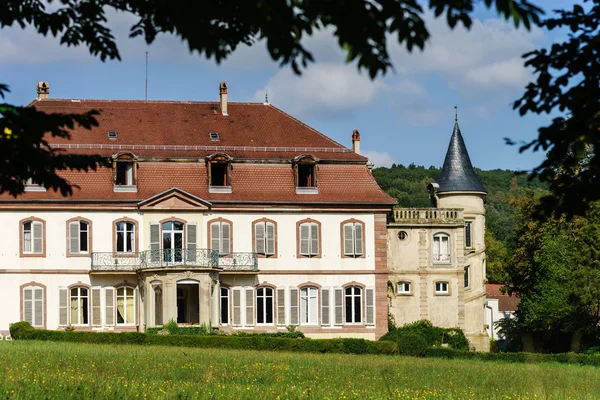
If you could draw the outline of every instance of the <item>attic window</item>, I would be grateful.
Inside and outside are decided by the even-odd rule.
[[[296,194],[318,194],[318,170],[317,159],[309,154],[295,158],[293,161],[296,186]]]
[[[207,161],[208,179],[210,193],[231,193],[231,180],[232,158],[223,153],[212,155]]]
[[[109,131],[108,134],[108,138],[112,140],[116,140],[117,138],[117,132],[113,131]]]
[[[211,141],[219,141],[220,139],[219,134],[216,132],[210,132],[209,136],[210,136]]]
[[[131,153],[118,153],[112,157],[113,159],[113,174],[114,192],[137,192],[137,164],[136,166],[137,157]]]
[[[299,164],[298,167],[298,187],[316,187],[316,181],[315,164]]]

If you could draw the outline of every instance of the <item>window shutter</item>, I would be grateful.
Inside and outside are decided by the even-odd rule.
[[[245,318],[245,325],[250,326],[254,325],[254,297],[255,293],[254,288],[245,288],[245,311],[246,309]]]
[[[237,288],[236,288],[232,290],[232,310],[233,314],[232,323],[233,326],[240,326],[241,324],[241,289]]]
[[[343,225],[344,241],[344,255],[349,256],[353,256],[354,254],[353,239],[353,225],[350,223]]]
[[[68,325],[68,292],[66,288],[59,288],[59,325],[64,326]]]
[[[161,259],[160,248],[160,227],[159,223],[155,222],[150,222],[150,247],[151,253],[150,261],[154,263],[158,263]]]
[[[366,289],[366,314],[365,325],[375,325],[375,291],[373,286],[368,286]]]
[[[275,253],[275,227],[273,223],[266,222],[266,254],[270,255],[274,255]]]
[[[187,250],[187,258],[188,262],[195,263],[197,259],[197,226],[195,222],[187,223],[187,246],[186,244]]]
[[[79,253],[80,251],[80,244],[79,242],[80,238],[79,231],[80,226],[78,221],[76,222],[71,222],[69,225],[70,250],[70,253]]]
[[[266,254],[265,243],[265,223],[261,222],[260,222],[256,224],[255,225],[255,247],[256,253],[261,254]]]
[[[93,287],[91,290],[92,312],[92,326],[102,326],[101,303],[101,288],[97,287]]]
[[[114,305],[115,297],[115,289],[111,287],[107,287],[109,288],[105,288],[105,326],[115,326],[115,303]]]
[[[230,248],[230,224],[228,223],[223,223],[221,224],[222,228],[222,250],[221,254],[227,255],[230,254],[231,249]]]
[[[363,255],[363,232],[362,225],[358,223],[354,224],[354,254],[358,256]]]
[[[43,309],[43,288],[34,288],[34,320],[32,325],[37,326],[44,326]]]
[[[307,292],[309,303],[309,317],[308,321],[318,324],[319,313],[318,310],[318,289],[310,287]]]
[[[339,287],[335,287],[334,290],[334,302],[335,313],[334,324],[337,325],[342,325],[343,323],[343,288]]]
[[[313,255],[318,255],[319,253],[319,226],[315,224],[311,224],[311,239],[310,254]]]
[[[277,291],[277,324],[281,326],[285,326],[286,325],[285,316],[285,288],[278,288]]]
[[[220,253],[221,253],[220,246],[220,222],[216,222],[211,224],[211,250],[214,250]]]
[[[309,250],[309,244],[310,226],[307,224],[301,224],[300,227],[300,254],[303,255],[310,255]]]
[[[329,287],[323,287],[321,290],[321,325],[330,325],[330,291]]]
[[[30,324],[34,325],[33,320],[33,288],[25,288],[23,291],[23,320],[30,323]]]
[[[299,325],[299,317],[298,294],[298,289],[295,287],[291,287],[290,290],[290,324],[293,325]]]
[[[32,225],[33,229],[33,253],[43,253],[43,227],[42,223],[38,222],[34,222]]]

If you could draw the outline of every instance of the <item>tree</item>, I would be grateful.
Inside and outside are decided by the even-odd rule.
[[[410,51],[416,48],[423,49],[429,36],[423,17],[424,10],[419,0],[345,0],[341,1],[279,0],[217,0],[208,2],[192,0],[24,0],[3,0],[0,4],[0,28],[16,24],[22,27],[31,26],[40,34],[60,37],[61,43],[70,46],[83,45],[102,60],[120,58],[117,46],[107,24],[107,8],[133,14],[139,20],[131,27],[130,36],[143,36],[148,44],[152,43],[159,33],[174,34],[187,42],[189,50],[219,62],[226,58],[241,44],[251,45],[265,39],[270,56],[282,66],[290,66],[297,74],[314,59],[302,43],[302,38],[319,29],[332,28],[340,46],[346,51],[348,61],[356,61],[358,69],[367,71],[372,78],[392,68],[387,43],[391,36]],[[0,104],[0,193],[7,192],[15,196],[23,192],[27,179],[67,195],[72,192],[69,183],[56,172],[68,169],[96,169],[105,162],[98,156],[68,156],[52,149],[44,132],[69,138],[68,129],[76,123],[88,128],[97,123],[92,112],[82,116],[65,115],[52,117],[8,104]],[[538,22],[542,11],[527,0],[482,0],[487,8],[495,7],[498,14],[528,28]],[[445,17],[449,26],[454,27],[460,23],[469,29],[474,5],[479,0],[429,0],[429,7],[436,17]],[[0,97],[8,91],[8,86],[0,83]],[[59,6],[50,11],[44,7],[47,2]]]

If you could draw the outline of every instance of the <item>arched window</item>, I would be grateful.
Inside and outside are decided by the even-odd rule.
[[[89,289],[86,287],[81,287],[77,286],[70,289],[70,325],[89,325]]]
[[[297,257],[320,257],[321,232],[320,231],[321,226],[320,222],[309,219],[297,222],[297,238],[298,242]]]
[[[136,223],[132,221],[125,220],[115,222],[115,249],[117,253],[133,253],[137,251],[136,240]]]
[[[300,288],[300,324],[305,325],[318,325],[318,288],[308,286]]]
[[[207,165],[209,193],[231,193],[231,181],[232,159],[231,157],[224,153],[217,153],[207,157]]]
[[[232,225],[230,221],[224,220],[219,218],[218,220],[209,221],[209,245],[211,250],[218,251],[220,256],[225,256],[231,254],[232,249]]]
[[[137,157],[133,153],[127,152],[121,152],[112,156],[113,166],[113,172],[114,192],[137,192],[137,167],[136,169]]]
[[[117,325],[135,325],[135,315],[136,311],[135,302],[135,289],[131,287],[124,286],[117,288],[117,300],[116,304],[117,318]]]
[[[45,257],[45,221],[32,217],[28,219],[20,221],[20,253],[21,257]]]
[[[21,296],[22,301],[21,320],[28,322],[33,326],[39,328],[43,328],[45,325],[45,286],[32,282],[21,287]]]
[[[257,308],[256,312],[256,316],[257,324],[273,324],[274,320],[273,319],[274,312],[273,311],[274,306],[273,289],[269,287],[258,287],[256,293],[257,300],[256,302]]]
[[[275,221],[264,219],[253,221],[254,245],[254,252],[260,255],[267,257],[276,256],[277,239],[276,237],[277,233]]]
[[[362,288],[355,286],[350,286],[345,288],[345,305],[346,323],[356,323],[354,324],[362,323]]]
[[[364,257],[364,247],[365,242],[364,235],[364,222],[352,219],[341,223],[341,233],[342,251],[343,257]]]
[[[433,262],[446,263],[450,262],[451,258],[450,247],[450,235],[443,233],[438,233],[433,236],[433,247],[432,251],[433,255]]]
[[[91,221],[81,218],[75,218],[67,221],[68,238],[67,241],[67,256],[76,256],[81,255],[86,256],[91,253]]]

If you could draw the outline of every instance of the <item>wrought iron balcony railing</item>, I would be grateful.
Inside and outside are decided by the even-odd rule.
[[[147,269],[176,267],[195,268],[211,268],[218,267],[224,270],[241,271],[258,271],[258,259],[255,253],[234,253],[227,255],[220,255],[216,250],[202,249],[161,249],[159,250],[150,250],[134,253],[94,252],[91,256],[91,271],[108,272],[112,271],[119,272],[133,272]]]

